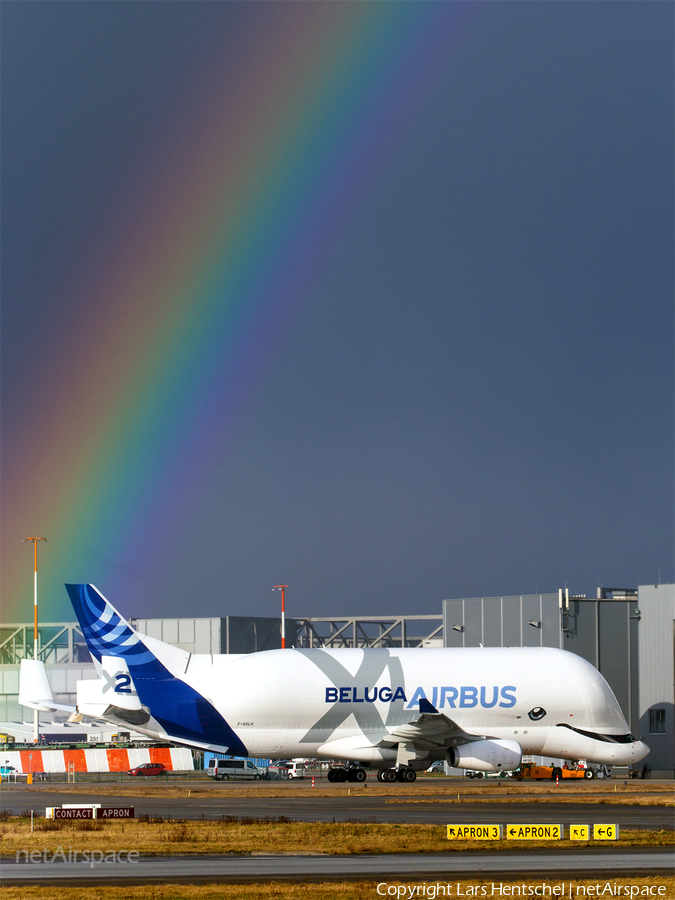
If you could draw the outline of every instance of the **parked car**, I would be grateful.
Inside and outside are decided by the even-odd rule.
[[[225,759],[219,758],[213,758],[209,760],[206,773],[216,780],[227,780],[231,778],[248,778],[256,780],[262,779],[266,774],[265,770],[258,767],[250,760]]]
[[[445,773],[445,765],[444,760],[439,760],[434,762],[433,762],[431,766],[425,771],[428,773]]]
[[[277,769],[283,769],[287,770],[287,775],[282,777],[287,777],[291,779],[304,778],[306,774],[306,766],[305,761],[282,759],[274,761],[274,762],[270,768]]]
[[[128,774],[134,776],[153,776],[166,774],[168,771],[163,763],[154,763],[150,762],[130,769]]]

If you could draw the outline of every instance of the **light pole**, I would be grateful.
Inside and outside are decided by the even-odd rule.
[[[39,646],[38,623],[38,595],[37,591],[38,579],[38,559],[37,548],[39,540],[47,542],[47,538],[36,536],[26,538],[24,542],[31,541],[34,545],[34,647],[33,656],[34,660],[38,659]],[[34,711],[34,743],[39,743],[39,712],[36,708]]]
[[[288,585],[275,585],[273,590],[281,590],[281,645],[282,649],[285,649],[285,593],[285,589],[289,587]]]

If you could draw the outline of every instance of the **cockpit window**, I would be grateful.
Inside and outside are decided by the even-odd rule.
[[[563,727],[589,738],[605,742],[614,743],[632,743],[636,741],[635,736],[631,733],[620,735],[613,735],[596,733],[587,731],[577,728],[565,723],[558,723],[557,727]]]

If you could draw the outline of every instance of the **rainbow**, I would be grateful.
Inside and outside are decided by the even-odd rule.
[[[203,496],[242,414],[264,381],[270,357],[295,319],[294,297],[318,277],[334,242],[352,218],[364,193],[388,159],[392,142],[404,140],[433,77],[431,47],[448,46],[466,4],[422,3],[253,4],[233,61],[231,53],[205,76],[188,109],[182,109],[150,168],[139,172],[126,219],[94,266],[73,285],[75,312],[53,334],[53,352],[30,375],[31,404],[5,456],[4,621],[25,621],[31,604],[31,561],[21,552],[20,539],[36,532],[49,538],[40,580],[49,587],[41,611],[42,620],[72,618],[61,583],[95,580],[106,590],[137,563],[138,548],[148,537],[170,546],[180,520]]]

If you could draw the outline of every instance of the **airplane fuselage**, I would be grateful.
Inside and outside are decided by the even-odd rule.
[[[646,755],[647,747],[632,737],[615,697],[599,672],[582,658],[568,652],[551,648],[381,649],[309,649],[277,650],[237,656],[192,655],[146,637],[143,642],[159,659],[217,709],[251,756],[344,758],[376,766],[390,765],[396,757],[395,745],[387,740],[392,730],[413,721],[418,713],[420,698],[424,698],[466,732],[488,738],[516,741],[525,753],[615,765],[629,765]],[[438,758],[448,747],[432,744],[423,759]],[[135,679],[142,700],[143,684]]]

